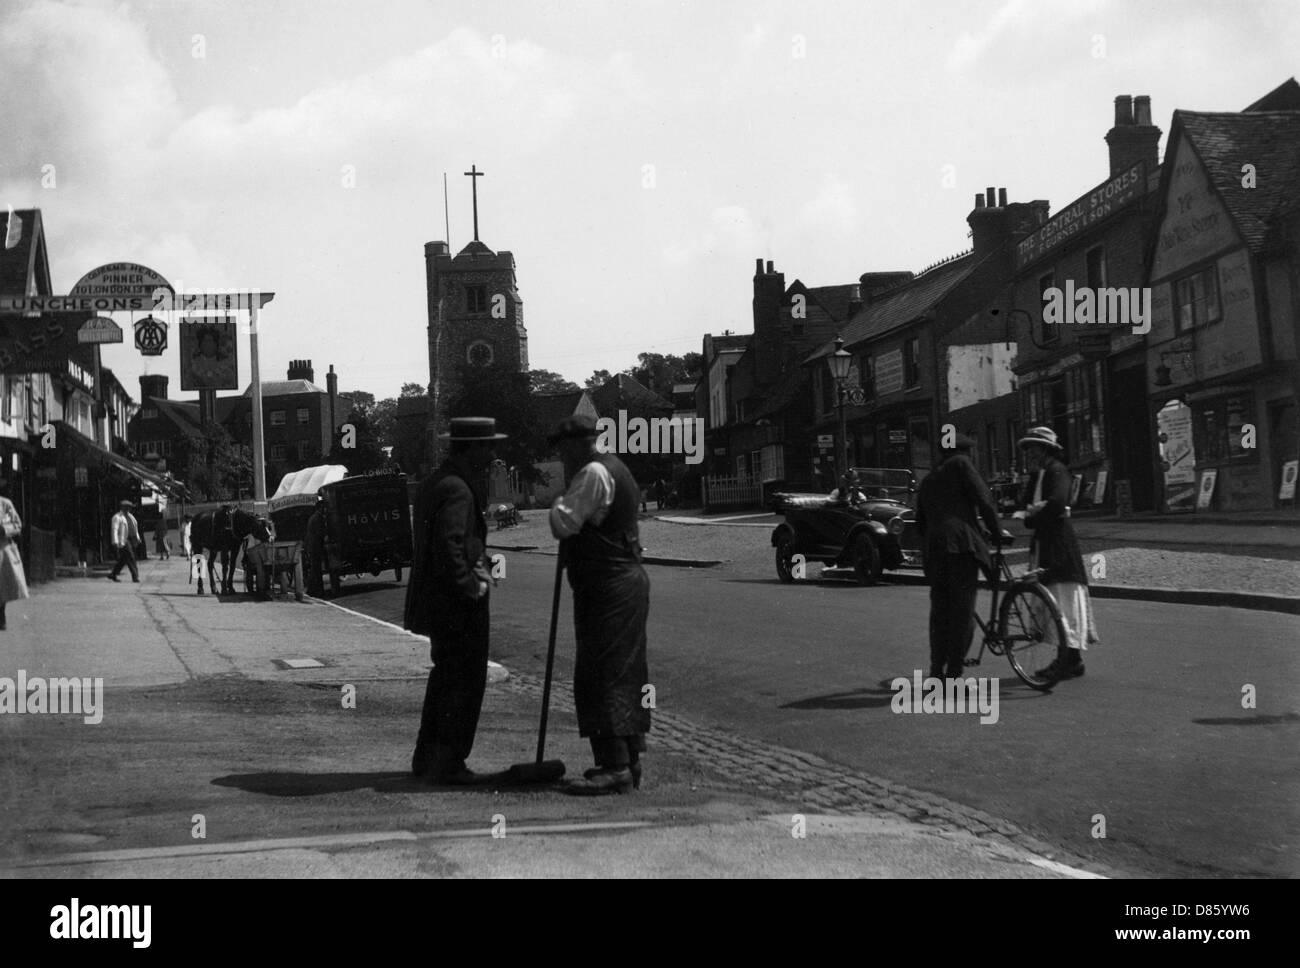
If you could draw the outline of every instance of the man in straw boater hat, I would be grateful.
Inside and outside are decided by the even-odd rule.
[[[936,678],[961,678],[964,674],[964,660],[971,644],[980,569],[989,575],[993,567],[988,545],[978,523],[981,518],[995,541],[1002,541],[1002,529],[991,494],[970,457],[975,442],[964,434],[957,434],[950,447],[941,449],[941,463],[923,480],[917,496],[916,524],[924,543],[924,569],[930,584],[930,676]]]
[[[465,765],[472,749],[485,691],[489,641],[489,602],[490,572],[485,558],[486,528],[482,490],[487,469],[494,457],[493,445],[507,436],[496,432],[494,418],[462,417],[451,419],[449,432],[439,436],[450,443],[448,458],[420,485],[415,503],[413,563],[405,603],[404,626],[413,632],[430,635],[433,666],[428,681],[417,742],[412,761],[412,774],[437,784],[469,785],[491,779],[491,775],[476,774]]]
[[[1025,453],[1032,477],[1021,500],[1025,526],[1033,531],[1030,543],[1030,566],[1046,569],[1041,581],[1058,603],[1065,625],[1068,642],[1057,644],[1057,658],[1047,667],[1037,673],[1068,680],[1085,674],[1080,652],[1098,641],[1088,590],[1088,577],[1083,563],[1081,549],[1069,518],[1072,475],[1063,460],[1063,451],[1056,434],[1050,427],[1032,427],[1018,443]]]
[[[566,492],[555,500],[548,517],[553,535],[561,541],[560,552],[573,591],[576,650],[573,691],[581,736],[589,739],[597,766],[569,784],[566,791],[578,795],[621,794],[641,784],[640,754],[645,748],[645,734],[650,728],[650,710],[642,703],[647,682],[646,629],[649,601],[649,579],[640,563],[642,555],[637,518],[640,490],[631,472],[617,456],[596,451],[596,424],[587,416],[574,416],[561,422],[549,439],[560,451],[569,483]]]

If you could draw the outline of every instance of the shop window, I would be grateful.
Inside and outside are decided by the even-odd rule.
[[[1050,324],[1046,321],[1044,311],[1046,304],[1045,298],[1047,291],[1055,286],[1055,272],[1051,271],[1041,276],[1039,280],[1039,299],[1037,316],[1040,333],[1039,338],[1041,343],[1049,343],[1059,338],[1059,327]]]
[[[1253,396],[1249,392],[1225,396],[1194,406],[1194,442],[1197,465],[1252,462],[1258,459],[1258,448],[1243,447],[1243,424],[1255,424]]]
[[[904,342],[904,382],[906,387],[911,388],[920,385],[919,348],[919,337],[911,337]]]
[[[1066,412],[1067,436],[1074,446],[1069,455],[1071,459],[1089,459],[1104,456],[1104,400],[1101,392],[1102,380],[1101,363],[1089,363],[1068,371],[1066,375]]]
[[[1178,333],[1182,333],[1218,320],[1222,317],[1218,292],[1216,267],[1212,265],[1175,281],[1173,288],[1175,319]]]

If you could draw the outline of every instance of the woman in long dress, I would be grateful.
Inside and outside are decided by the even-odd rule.
[[[1069,469],[1062,460],[1063,452],[1055,432],[1046,427],[1033,427],[1018,444],[1025,452],[1032,476],[1022,503],[1025,507],[1024,523],[1033,533],[1030,544],[1030,568],[1045,568],[1042,583],[1055,599],[1063,617],[1067,638],[1065,643],[1057,643],[1057,656],[1051,664],[1036,674],[1066,679],[1082,676],[1084,671],[1081,653],[1099,642],[1088,589],[1088,579],[1078,541],[1069,518],[1069,501],[1072,479]]]
[[[0,477],[0,631],[6,628],[5,608],[8,602],[29,597],[29,593],[19,547],[17,541],[22,531],[22,523],[14,504],[4,493],[7,489],[8,481]]]

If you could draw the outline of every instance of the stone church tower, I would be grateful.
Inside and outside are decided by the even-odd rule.
[[[462,375],[470,375],[475,368],[503,367],[517,373],[528,371],[527,336],[524,325],[522,301],[517,288],[515,259],[510,251],[494,252],[476,238],[452,258],[447,242],[437,241],[425,243],[428,321],[429,392],[433,418],[430,424],[432,452],[441,456],[445,449],[436,438],[448,428],[448,407],[460,391]]]

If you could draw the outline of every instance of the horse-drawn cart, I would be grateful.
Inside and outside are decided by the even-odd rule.
[[[248,592],[263,597],[270,597],[273,584],[278,583],[282,589],[292,588],[295,600],[300,602],[304,600],[304,578],[302,549],[303,541],[274,541],[251,545],[244,552],[245,581]]]

